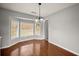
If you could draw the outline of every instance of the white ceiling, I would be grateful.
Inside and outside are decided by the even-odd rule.
[[[2,3],[1,5],[0,3],[0,7],[4,8],[9,10],[16,11],[29,14],[38,16],[39,15],[39,11],[38,4],[36,3]],[[51,14],[59,11],[72,5],[74,5],[74,3],[42,3],[41,8],[41,13],[40,13],[42,17],[47,17],[45,16],[51,15]]]

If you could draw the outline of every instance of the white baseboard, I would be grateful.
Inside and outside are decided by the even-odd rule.
[[[27,40],[20,40],[14,43],[11,43],[7,46],[1,47],[0,49],[2,49],[10,47],[20,42],[25,41],[29,41]],[[33,40],[33,39],[32,38],[32,40]]]
[[[2,49],[6,48],[11,47],[11,46],[23,41],[27,41],[35,39],[40,40],[46,39],[45,38],[41,36],[35,35],[36,36],[32,36],[28,38],[24,39],[25,38],[20,38],[24,40],[20,40],[16,41],[14,41],[18,39],[15,39],[13,42],[12,39],[10,44],[9,42],[9,45],[1,47],[0,49]]]
[[[64,47],[56,43],[49,41],[48,42],[55,45],[68,51],[74,54],[79,55],[79,53],[77,53]]]
[[[50,41],[48,41],[48,42],[53,44],[57,46],[66,50],[69,51],[74,54],[79,55],[79,53],[77,53],[64,47],[58,44],[53,42],[53,43]],[[20,40],[20,41],[10,44],[7,46],[1,47],[0,49],[7,48],[20,42],[25,41],[30,41],[28,40]],[[29,40],[34,40],[32,39],[31,39]]]

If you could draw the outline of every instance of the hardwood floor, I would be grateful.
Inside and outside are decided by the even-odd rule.
[[[32,40],[28,41],[20,42],[8,48],[2,49],[1,50],[1,56],[76,56],[76,55],[59,47],[55,46],[57,45],[52,44],[45,40]]]

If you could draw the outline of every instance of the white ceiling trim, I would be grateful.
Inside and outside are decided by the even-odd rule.
[[[39,10],[38,5],[37,3],[1,3],[0,6],[1,7],[9,10],[16,11],[29,14],[32,15],[38,16],[39,14]],[[70,6],[74,5],[74,3],[42,3],[41,8],[41,14],[40,15],[43,17],[45,17],[59,11]]]

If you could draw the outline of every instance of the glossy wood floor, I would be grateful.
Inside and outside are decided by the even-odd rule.
[[[1,51],[1,55],[4,56],[76,56],[76,55],[65,50],[56,46],[53,44],[52,44],[45,40],[29,40],[31,41],[26,41],[18,43],[8,48],[2,49]]]

